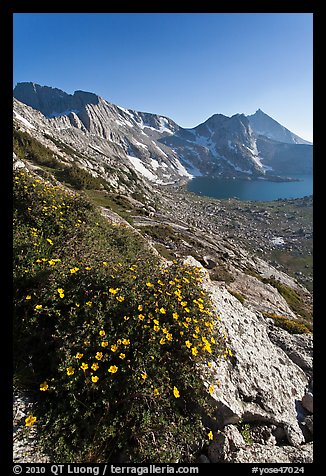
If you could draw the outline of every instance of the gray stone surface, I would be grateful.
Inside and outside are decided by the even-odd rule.
[[[206,271],[201,267],[204,277],[203,286],[210,293],[212,302],[220,318],[219,324],[224,330],[227,337],[227,345],[233,354],[231,358],[213,361],[210,369],[205,369],[204,378],[207,386],[218,379],[221,383],[213,392],[212,397],[215,401],[218,421],[221,429],[226,425],[237,423],[241,419],[247,422],[272,424],[286,431],[284,435],[288,444],[297,447],[305,441],[299,421],[298,404],[305,394],[309,382],[305,373],[279,346],[274,344],[269,337],[269,325],[264,318],[259,318],[256,314],[245,307],[225,289],[221,288],[210,280]],[[191,256],[187,262],[200,266]]]
[[[303,396],[302,401],[302,405],[308,412],[313,413],[313,394],[310,392],[308,392]]]
[[[311,443],[298,447],[294,447],[289,445],[277,446],[273,444],[260,443],[246,444],[243,439],[238,429],[232,425],[227,425],[223,431],[218,433],[215,440],[208,446],[208,457],[212,463],[291,463],[295,462],[300,463],[308,463],[313,461],[313,447]]]
[[[25,418],[31,414],[34,415],[34,408],[33,403],[29,396],[21,390],[15,388],[13,398],[13,463],[47,463],[51,462],[50,456],[41,452],[37,445],[37,422],[34,427],[25,428]]]

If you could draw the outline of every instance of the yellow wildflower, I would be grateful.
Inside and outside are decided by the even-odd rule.
[[[164,307],[161,307],[159,310],[161,314],[166,314],[166,311]]]
[[[41,305],[37,305],[36,304],[35,309],[38,310],[42,309],[43,306]]]
[[[210,385],[208,389],[208,391],[211,395],[214,391],[214,387],[215,389],[214,385]]]
[[[125,337],[122,341],[122,344],[125,345],[129,345],[130,344],[130,340],[129,339],[125,339]]]
[[[174,386],[173,391],[173,392],[175,398],[179,398],[180,396],[179,390]]]
[[[92,370],[94,371],[98,370],[99,366],[98,363],[93,363],[91,367]]]
[[[87,301],[85,304],[90,307],[91,307],[93,303],[91,302],[93,301]]]
[[[104,348],[108,346],[108,341],[102,341],[101,344],[102,347]]]
[[[31,295],[27,295],[25,299],[27,300],[31,300],[32,296],[31,298]]]
[[[141,374],[142,379],[145,380],[147,379],[147,373],[145,372]]]
[[[114,295],[117,294],[117,293],[119,289],[118,288],[114,289],[115,288],[109,288],[109,292]]]
[[[47,238],[47,242],[51,245],[53,245],[53,241],[51,239]]]
[[[211,430],[208,434],[208,436],[209,440],[213,440],[213,434]]]
[[[126,355],[124,353],[120,353],[119,356],[119,358],[123,360],[124,358],[125,360]]]
[[[146,284],[147,287],[153,287],[154,285],[152,283],[148,282]]]
[[[64,296],[64,290],[62,288],[58,288],[57,291],[59,294],[60,298],[63,298]]]
[[[172,314],[173,318],[177,320],[179,318],[179,314],[176,312],[175,312]]]
[[[73,274],[79,271],[79,268],[77,267],[72,268],[70,269],[70,273]]]
[[[71,367],[66,368],[67,374],[69,376],[73,375],[75,371],[73,367],[69,366]]]
[[[32,426],[35,423],[37,419],[38,418],[31,415],[29,415],[25,420],[25,426],[28,427]]]
[[[156,387],[153,392],[153,393],[155,397],[159,395],[159,391]]]
[[[145,317],[143,314],[139,314],[138,317],[138,319],[143,320],[144,320],[144,316]]]
[[[156,325],[155,324],[153,328],[155,332],[158,332],[160,328],[160,326]]]
[[[47,391],[49,387],[46,381],[40,384],[40,390],[43,391]]]
[[[185,345],[188,347],[186,348],[190,348],[192,345],[192,344],[188,339],[185,343]]]
[[[198,351],[196,347],[193,347],[192,349],[192,353],[194,356],[198,355]]]
[[[166,344],[165,343],[165,339],[163,338],[161,338],[159,343],[162,345]]]
[[[125,297],[121,296],[117,296],[116,298],[119,302],[123,302],[125,299]]]
[[[103,353],[101,352],[97,352],[95,356],[95,357],[97,360],[101,360],[103,357]]]
[[[97,376],[92,376],[91,378],[92,382],[96,383],[99,379],[99,377]]]
[[[104,334],[106,334],[104,330],[103,329],[99,331],[99,335],[102,337],[106,335]]]
[[[112,366],[110,366],[110,368],[108,370],[109,373],[116,373],[118,371],[118,367],[114,365]]]
[[[111,350],[112,352],[116,352],[118,347],[116,346],[118,345],[115,344],[111,345]]]
[[[143,311],[143,305],[139,304],[141,305],[138,305],[138,311]]]
[[[78,359],[81,359],[82,358],[84,354],[82,353],[80,353],[78,352],[75,357]]]
[[[81,366],[79,367],[84,371],[88,369],[88,364],[87,364],[83,362]]]

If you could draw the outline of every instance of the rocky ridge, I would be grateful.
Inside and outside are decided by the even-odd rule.
[[[312,296],[303,284],[246,248],[230,235],[227,224],[231,225],[236,215],[230,216],[228,210],[218,202],[208,205],[156,183],[145,181],[141,173],[135,181],[127,180],[124,188],[120,182],[121,177],[128,178],[132,166],[123,160],[114,172],[106,169],[109,162],[113,170],[122,145],[99,138],[95,129],[91,134],[83,130],[82,124],[72,129],[70,119],[66,116],[51,118],[15,101],[15,124],[51,148],[55,154],[68,164],[78,164],[95,174],[106,170],[108,182],[129,203],[132,219],[130,224],[108,206],[102,205],[102,211],[109,221],[125,224],[144,236],[152,247],[167,253],[166,260],[174,256],[184,257],[190,263],[200,268],[205,277],[203,286],[209,292],[226,334],[232,354],[231,359],[213,363],[210,372],[221,382],[212,395],[216,409],[215,420],[207,419],[206,425],[213,430],[214,440],[201,456],[200,462],[312,462],[313,401],[312,334],[292,334],[276,326],[274,320],[263,313],[278,314],[296,322],[301,317],[271,282],[277,282],[298,293],[305,305],[305,311],[311,314]],[[15,462],[26,462],[49,457],[37,454],[37,433],[31,432],[29,438],[17,441],[14,447]],[[32,410],[32,402],[18,394],[15,403],[15,432],[22,423],[27,412]],[[85,137],[89,137],[87,155],[94,143],[92,137],[108,148],[106,155],[97,151],[92,156],[86,155]],[[15,166],[31,168],[42,176],[43,169],[30,160],[14,157]],[[257,209],[257,214],[248,213],[248,231],[255,219],[272,220]],[[141,190],[143,197],[138,200],[131,199],[130,190]],[[243,240],[261,239],[264,233],[255,231]],[[237,229],[243,237],[243,220],[238,219],[241,228],[232,228],[233,235]],[[305,225],[303,239],[309,239],[309,225]],[[160,127],[153,118],[146,118],[147,124],[152,120],[151,127]],[[152,206],[146,205],[146,197],[151,197]],[[207,369],[203,373],[204,383],[208,378]],[[108,190],[102,190],[103,197],[109,196]],[[271,242],[271,235],[261,245]],[[97,105],[87,104],[88,111]],[[70,150],[62,146],[75,145]],[[238,216],[244,216],[242,208]],[[57,136],[55,130],[61,131]]]
[[[37,134],[39,141],[46,133],[48,146],[58,140],[63,141],[89,158],[87,166],[95,174],[108,177],[106,166],[115,166],[131,168],[151,182],[158,184],[174,183],[195,176],[205,175],[231,177],[252,177],[290,173],[308,173],[312,171],[312,146],[288,131],[280,143],[280,136],[275,140],[268,135],[257,134],[252,126],[255,116],[247,117],[243,114],[235,114],[232,118],[217,113],[203,123],[191,129],[182,128],[169,118],[155,114],[135,111],[114,105],[93,93],[77,91],[72,95],[58,89],[31,83],[18,83],[14,90],[14,120],[22,127],[28,128],[31,134]],[[285,128],[269,118],[281,131]],[[291,161],[287,160],[287,155],[291,155]],[[286,146],[286,156],[282,144]]]

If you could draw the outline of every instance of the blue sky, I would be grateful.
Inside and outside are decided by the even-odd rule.
[[[184,127],[193,127],[217,112],[229,116],[238,113],[251,114],[260,108],[293,132],[308,140],[312,140],[312,71],[312,25],[313,15],[308,13],[170,13],[116,13],[84,14],[27,13],[14,15],[14,82],[29,81],[58,88],[72,94],[77,89],[95,92],[110,102],[132,109],[166,115]]]

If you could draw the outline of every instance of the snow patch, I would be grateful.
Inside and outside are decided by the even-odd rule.
[[[271,241],[274,245],[279,246],[281,246],[285,244],[285,242],[283,238],[281,237],[275,237],[271,239]]]
[[[150,161],[151,159],[151,164],[150,164],[153,169],[156,170],[160,167],[160,166],[159,162],[155,159],[151,158]]]
[[[145,145],[141,143],[136,140],[135,141],[134,139],[133,144],[143,148],[147,150],[148,150],[148,147]]]
[[[77,114],[81,111],[73,109],[69,109],[61,112],[53,112],[46,117],[50,118],[54,118],[63,116],[67,116],[71,113],[75,113]]]
[[[157,176],[152,173],[147,169],[139,158],[133,156],[127,155],[128,158],[136,170],[140,173],[145,177],[150,180],[155,182],[157,180]]]
[[[148,128],[149,129],[156,131],[156,132],[173,134],[173,131],[167,126],[169,126],[168,121],[167,119],[163,117],[159,117],[159,127],[156,127],[150,126],[143,121],[142,117],[141,117],[136,113],[137,115],[137,119],[133,119],[136,120],[138,126],[142,129]]]
[[[181,163],[178,159],[174,159],[173,164],[174,167],[177,171],[179,175],[184,176],[189,178],[193,178],[193,175],[189,173],[186,169]]]
[[[187,170],[193,177],[196,177],[203,176],[203,175],[198,168],[193,165],[188,159],[185,159],[182,155],[182,162],[185,163]]]
[[[27,120],[15,111],[13,111],[15,115],[15,117],[27,126],[28,128],[35,129],[35,127]]]
[[[236,150],[236,148],[233,143],[229,140],[228,141],[228,145],[229,149],[234,150]]]
[[[152,142],[155,147],[161,154],[167,158],[168,158],[168,155],[159,147],[158,147],[156,143],[152,140],[151,142]]]

